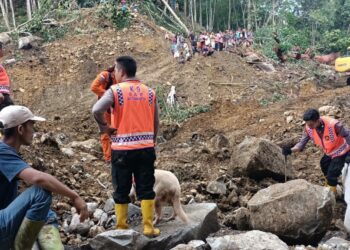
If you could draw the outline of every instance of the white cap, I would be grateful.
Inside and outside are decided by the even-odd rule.
[[[41,117],[35,116],[33,114],[27,107],[16,105],[11,105],[4,108],[0,111],[0,121],[3,125],[3,128],[6,129],[12,128],[20,125],[30,120],[35,121],[45,121],[46,119]]]

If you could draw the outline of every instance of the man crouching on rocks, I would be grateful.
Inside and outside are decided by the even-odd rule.
[[[345,162],[350,163],[350,157],[349,153],[350,147],[350,134],[348,129],[341,124],[338,120],[325,116],[320,116],[319,112],[315,109],[308,109],[304,114],[303,119],[306,123],[303,135],[299,143],[292,147],[283,147],[282,151],[285,156],[289,155],[293,152],[297,152],[302,151],[310,139],[317,145],[322,148],[325,154],[321,159],[320,163],[322,171],[327,181],[327,186],[336,194],[337,179],[341,174]]]
[[[30,110],[24,106],[12,105],[1,110],[0,115],[0,120],[3,131],[3,141],[0,141],[0,249],[30,250],[37,238],[40,230],[44,225],[49,212],[52,198],[51,192],[59,194],[70,198],[80,215],[80,220],[83,221],[88,218],[88,210],[85,202],[77,193],[58,181],[55,177],[29,167],[27,163],[22,160],[18,153],[22,145],[30,145],[33,138],[35,121],[44,121],[45,119],[40,117],[34,116]],[[33,186],[27,189],[17,197],[18,178]]]

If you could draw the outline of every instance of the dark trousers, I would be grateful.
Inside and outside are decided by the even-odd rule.
[[[324,175],[327,179],[327,184],[331,186],[336,186],[337,184],[337,179],[341,174],[341,172],[344,166],[346,154],[345,155],[333,158],[333,159],[325,154],[321,159],[320,163],[322,171]]]
[[[13,101],[11,100],[13,99],[11,99],[9,94],[3,94],[4,96],[4,100],[1,104],[0,102],[0,111],[7,106],[14,105]]]
[[[126,204],[130,202],[129,194],[132,186],[132,176],[133,174],[136,186],[136,193],[138,200],[151,200],[155,198],[155,193],[153,189],[155,181],[154,172],[154,164],[156,157],[154,148],[145,148],[147,149],[118,151],[112,149],[112,181],[114,189],[113,197],[116,204]]]

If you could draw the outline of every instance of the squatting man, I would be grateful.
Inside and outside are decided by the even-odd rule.
[[[341,175],[345,162],[350,164],[350,157],[349,153],[350,147],[350,134],[348,129],[339,121],[330,117],[324,116],[320,116],[319,112],[315,109],[309,109],[303,114],[303,119],[306,123],[302,137],[299,143],[298,143],[293,147],[283,147],[282,152],[286,156],[295,152],[299,152],[303,150],[310,139],[318,146],[322,148],[324,152],[324,156],[322,157],[320,162],[321,168],[326,180],[326,185],[336,194],[337,179]]]

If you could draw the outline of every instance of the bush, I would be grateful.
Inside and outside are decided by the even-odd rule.
[[[114,27],[118,29],[122,29],[128,27],[131,23],[131,18],[130,11],[127,9],[123,11],[121,7],[119,7],[119,1],[117,0],[108,0],[101,4],[101,5],[98,11],[98,16],[105,19],[109,20],[113,23]]]
[[[192,117],[197,114],[202,113],[204,113],[210,111],[210,107],[208,106],[200,106],[190,107],[186,105],[182,105],[178,104],[173,106],[171,106],[166,102],[167,98],[166,90],[162,87],[157,87],[156,89],[156,93],[158,101],[158,103],[160,111],[160,120],[172,123],[181,123]]]
[[[289,26],[285,26],[277,27],[274,29],[270,26],[269,26],[258,29],[255,34],[255,47],[261,50],[266,56],[276,60],[277,58],[275,53],[273,49],[277,44],[273,38],[273,34],[274,30],[277,30],[278,36],[280,40],[280,47],[282,51],[286,53],[291,50],[291,48],[295,46],[299,46],[303,50],[307,49],[310,45],[309,44],[309,38],[308,33],[303,30],[297,30],[294,28]]]
[[[326,31],[321,39],[321,40],[317,47],[319,51],[323,52],[324,53],[338,52],[338,51],[342,52],[346,52],[348,46],[349,48],[350,44],[350,38],[345,32],[338,29],[330,31]]]

